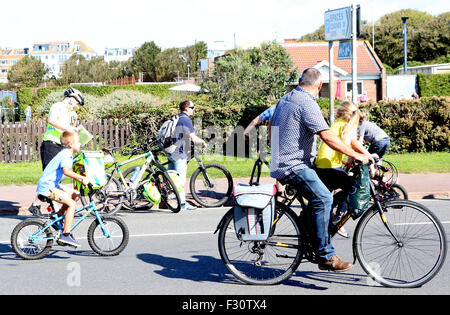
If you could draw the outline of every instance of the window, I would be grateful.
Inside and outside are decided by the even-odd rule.
[[[347,81],[349,82],[346,82],[346,93],[347,95],[351,95],[352,93],[352,89],[353,85],[351,81]],[[362,95],[363,87],[363,83],[362,81],[358,81],[357,84],[357,96],[358,96]]]

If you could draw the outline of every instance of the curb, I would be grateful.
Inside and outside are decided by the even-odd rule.
[[[450,199],[450,192],[411,192],[413,193],[408,193],[409,199],[410,200],[422,200],[445,199]],[[11,216],[31,216],[31,213],[29,212],[27,207],[20,207],[19,209],[1,208],[0,209],[0,217]]]

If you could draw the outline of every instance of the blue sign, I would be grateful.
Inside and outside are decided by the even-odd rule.
[[[338,55],[338,59],[351,59],[352,57],[352,41],[341,41],[339,42]]]

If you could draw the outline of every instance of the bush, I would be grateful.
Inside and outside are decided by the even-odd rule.
[[[430,97],[417,100],[408,100],[384,102],[375,103],[371,102],[361,104],[361,108],[367,110],[369,114],[369,120],[373,121],[381,128],[386,131],[391,138],[391,144],[390,151],[399,153],[404,152],[449,151],[450,145],[450,97]]]
[[[450,96],[450,74],[434,74],[428,75],[420,73],[417,76],[418,84],[419,88],[419,92],[422,97],[443,96]]]

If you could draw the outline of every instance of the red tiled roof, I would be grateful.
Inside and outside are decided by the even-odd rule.
[[[299,42],[295,43],[287,42],[282,44],[290,55],[295,68],[298,67],[298,72],[301,74],[303,70],[314,66],[322,61],[329,61],[329,51],[328,42]],[[380,74],[381,72],[382,65],[378,58],[365,41],[358,41],[357,52],[357,68],[359,74]],[[352,70],[351,59],[344,59],[338,60],[338,44],[335,43],[334,48],[334,65],[351,74]]]

